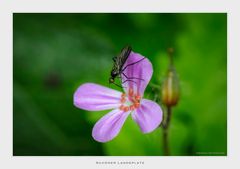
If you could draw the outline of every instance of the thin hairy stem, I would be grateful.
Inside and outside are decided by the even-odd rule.
[[[170,155],[169,140],[169,130],[168,130],[169,128],[171,117],[172,112],[171,107],[172,106],[167,106],[167,112],[165,117],[167,118],[163,120],[165,120],[162,126],[163,126],[163,145],[164,155],[168,156]]]

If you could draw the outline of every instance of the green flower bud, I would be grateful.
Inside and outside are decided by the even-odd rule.
[[[173,49],[171,48],[168,50],[170,58],[170,63],[166,78],[165,79],[162,86],[162,102],[167,106],[173,106],[177,104],[179,100],[180,90],[179,84],[179,80],[175,69],[173,65],[172,57]]]

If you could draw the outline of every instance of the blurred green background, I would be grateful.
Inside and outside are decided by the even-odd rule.
[[[92,82],[120,90],[113,85],[109,86],[108,81],[109,75],[112,65],[112,59],[126,44],[130,44],[134,51],[146,56],[152,62],[154,71],[151,83],[160,83],[164,78],[168,66],[167,47],[175,48],[174,59],[175,66],[180,79],[181,95],[178,105],[173,108],[173,114],[170,129],[170,143],[171,155],[181,156],[186,155],[227,155],[227,15],[218,13],[190,14],[23,14],[15,13],[13,17],[13,31],[14,35],[13,62],[13,155],[119,155],[136,156],[141,155],[152,156],[163,155],[162,140],[162,132],[160,128],[149,134],[142,134],[134,121],[129,116],[119,135],[113,140],[107,143],[97,143],[91,136],[91,131],[96,121],[109,111],[95,112],[90,112],[78,109],[73,106],[73,94],[78,86],[86,82]]]

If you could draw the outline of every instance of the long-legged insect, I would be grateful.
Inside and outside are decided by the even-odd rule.
[[[122,82],[122,84],[128,81],[130,81],[136,83],[133,79],[141,80],[145,80],[137,77],[128,77],[124,72],[124,70],[128,67],[140,62],[146,58],[144,58],[140,59],[140,60],[133,63],[129,64],[124,67],[123,67],[130,54],[132,50],[133,49],[129,46],[127,46],[122,49],[120,54],[117,56],[113,58],[114,63],[111,72],[111,77],[109,79],[109,83],[112,83],[119,87],[122,87],[114,82],[116,77],[121,78],[121,74],[122,75],[126,78],[126,80]]]

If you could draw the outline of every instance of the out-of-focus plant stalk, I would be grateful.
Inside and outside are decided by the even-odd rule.
[[[164,114],[164,118],[162,128],[163,126],[163,143],[164,155],[168,156],[170,155],[169,140],[169,127],[171,119],[172,113],[172,107],[176,105],[178,103],[179,99],[179,81],[175,68],[173,64],[173,48],[169,48],[168,51],[170,62],[166,77],[164,81],[163,80],[162,91],[162,102],[166,107],[167,111]]]

